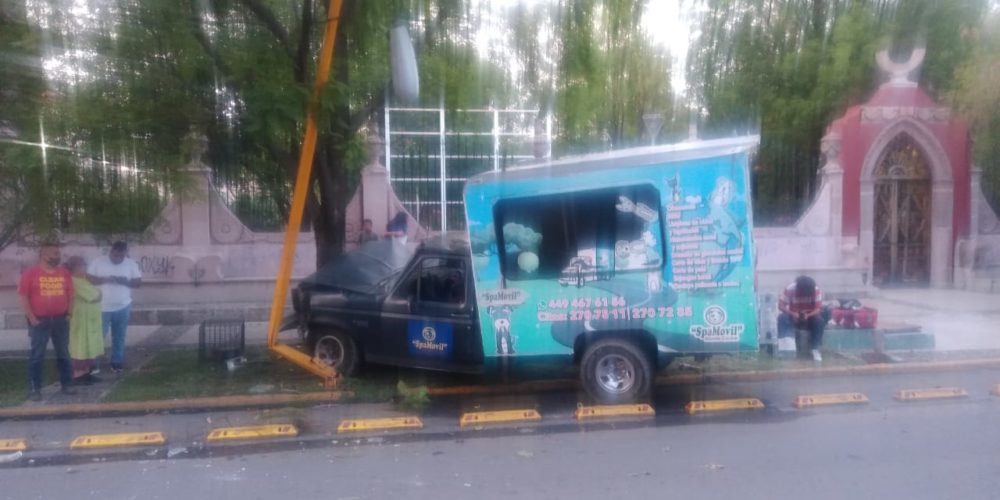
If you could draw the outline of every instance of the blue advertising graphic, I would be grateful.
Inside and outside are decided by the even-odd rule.
[[[414,356],[424,357],[445,358],[450,357],[453,350],[453,324],[418,320],[410,320],[408,324],[408,337],[409,353]]]
[[[466,206],[483,341],[487,356],[563,354],[571,352],[578,337],[587,332],[644,331],[655,336],[660,353],[728,352],[757,349],[756,310],[748,185],[748,152],[743,152],[649,165],[583,169],[570,175],[522,175],[468,184],[466,194]]]

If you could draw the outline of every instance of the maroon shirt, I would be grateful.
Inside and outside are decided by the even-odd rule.
[[[814,292],[811,296],[798,296],[796,284],[792,283],[786,287],[779,300],[779,305],[784,305],[791,313],[796,314],[802,312],[810,312],[818,308],[822,302],[822,293],[817,285]]]

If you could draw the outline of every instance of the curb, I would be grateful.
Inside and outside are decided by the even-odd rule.
[[[80,418],[127,414],[144,414],[158,412],[194,412],[212,410],[236,410],[275,406],[337,403],[354,395],[349,391],[333,391],[301,394],[237,396],[115,403],[77,404],[0,408],[0,419]],[[1000,368],[1000,357],[957,361],[917,362],[898,364],[877,364],[856,366],[819,368],[797,368],[762,371],[722,372],[709,374],[683,374],[660,376],[656,378],[656,386],[700,385],[717,382],[749,382],[788,379],[793,379],[956,371],[986,368]],[[576,379],[555,379],[504,385],[472,385],[428,388],[428,396],[437,397],[507,395],[552,392],[575,389],[579,386]]]
[[[788,379],[821,378],[827,377],[955,371],[984,368],[1000,368],[1000,357],[968,360],[929,362],[915,362],[896,364],[885,363],[842,367],[796,368],[772,370],[736,371],[701,374],[679,374],[658,376],[655,381],[658,387],[671,386],[699,385],[717,382],[749,382]],[[574,378],[521,383],[510,385],[475,385],[428,388],[428,396],[481,396],[503,394],[519,394],[539,392],[550,392],[578,388],[578,383]]]
[[[980,359],[953,361],[919,362],[902,363],[896,364],[884,363],[854,366],[819,368],[802,368],[767,371],[725,372],[714,374],[697,374],[692,376],[701,380],[697,382],[682,382],[675,385],[684,385],[694,383],[760,381],[782,379],[819,378],[835,376],[851,376],[937,372],[956,371],[985,368],[1000,368],[1000,358],[985,358]],[[676,377],[659,377],[656,385],[673,385],[671,380]]]
[[[158,412],[192,412],[212,410],[234,410],[284,405],[336,403],[353,396],[353,392],[333,391],[301,394],[292,394],[233,396],[113,403],[72,404],[6,408],[0,408],[0,419],[77,418],[130,414],[144,414]]]

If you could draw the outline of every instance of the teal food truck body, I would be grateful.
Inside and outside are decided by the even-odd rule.
[[[483,174],[472,179],[466,184],[465,201],[478,315],[485,361],[502,362],[506,357],[572,355],[581,363],[581,375],[587,391],[602,402],[632,401],[651,390],[655,369],[677,356],[758,350],[751,203],[749,189],[749,157],[758,137],[743,137],[628,150],[584,156]]]
[[[424,242],[414,250],[395,240],[372,241],[326,265],[300,283],[291,294],[294,312],[283,326],[298,329],[314,358],[349,376],[364,362],[475,374],[500,367],[501,372],[555,362],[578,363],[582,385],[596,402],[607,404],[634,402],[650,396],[656,372],[674,357],[758,350],[748,163],[756,136],[635,149],[570,158],[480,175],[468,181],[465,192],[468,233],[457,239]]]

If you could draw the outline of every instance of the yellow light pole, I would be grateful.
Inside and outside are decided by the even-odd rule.
[[[268,346],[276,354],[323,378],[328,388],[335,385],[337,374],[332,368],[315,360],[309,355],[290,346],[279,343],[278,336],[289,286],[297,241],[300,233],[306,198],[309,192],[312,169],[318,133],[315,116],[320,95],[327,82],[334,55],[335,41],[342,10],[342,0],[329,0],[328,15],[312,96],[307,109],[305,133],[299,161],[292,202],[285,234],[283,250],[275,285],[269,321]],[[411,101],[417,98],[419,93],[419,79],[414,51],[405,26],[402,22],[390,30],[390,53],[395,96],[405,101]]]
[[[307,109],[305,134],[299,160],[292,202],[285,234],[283,250],[275,285],[268,331],[268,346],[275,353],[313,373],[322,377],[329,387],[335,384],[336,372],[330,367],[324,364],[315,362],[312,357],[296,349],[278,342],[278,335],[287,296],[297,241],[300,233],[305,204],[309,189],[318,131],[316,121],[317,104],[321,91],[327,82],[334,54],[335,39],[339,25],[342,4],[342,0],[330,0],[324,36],[312,96]]]

